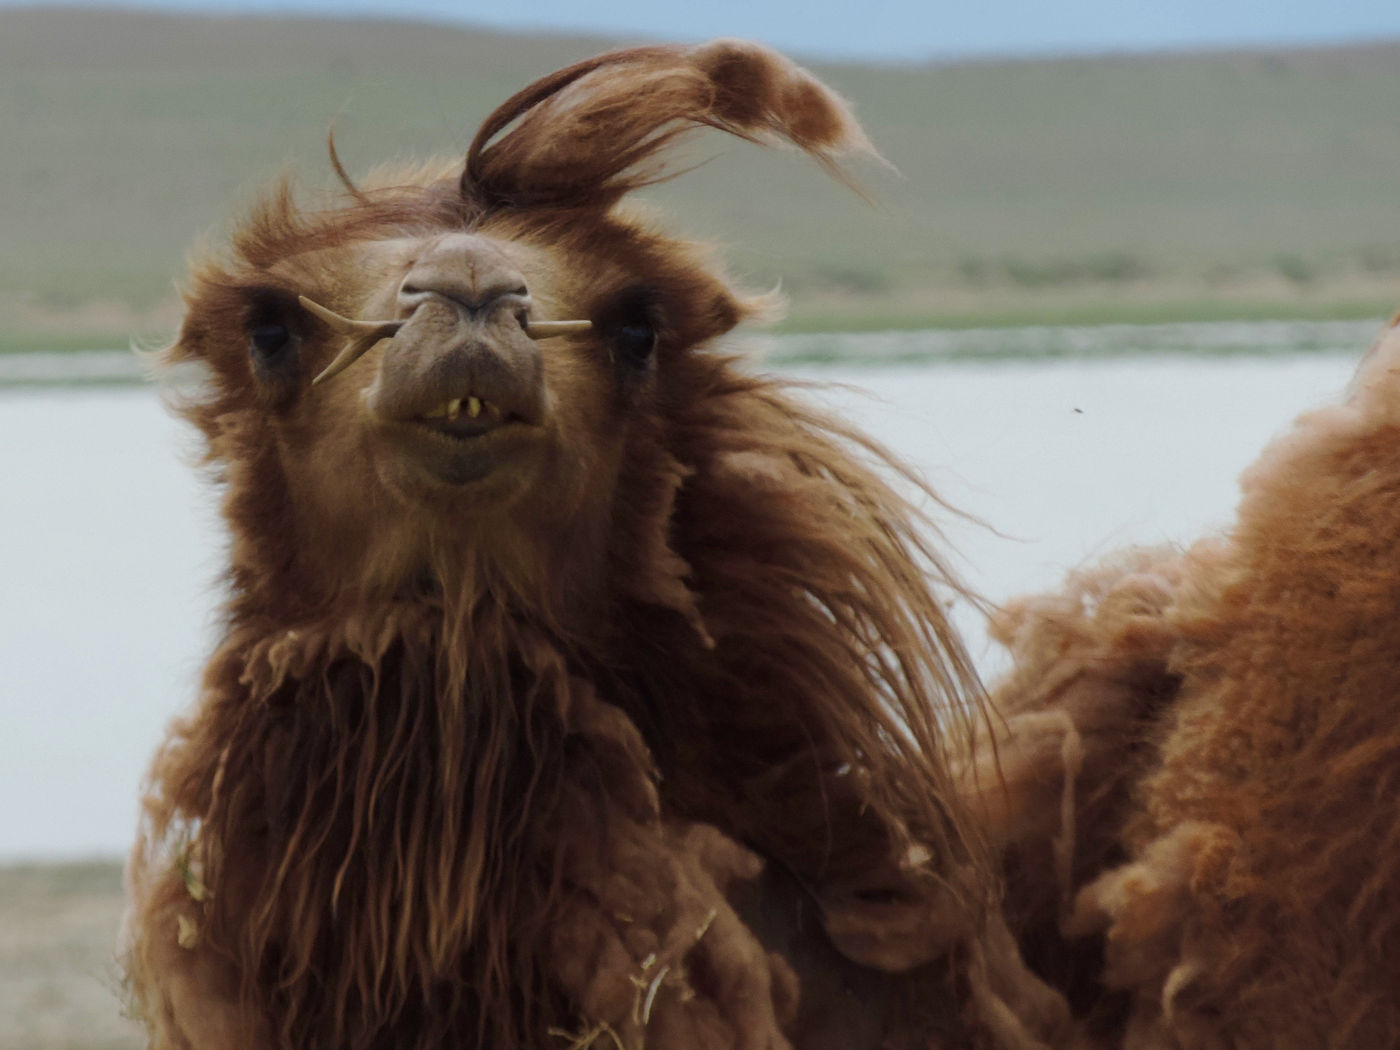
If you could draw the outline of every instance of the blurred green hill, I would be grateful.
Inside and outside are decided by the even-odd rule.
[[[694,155],[713,160],[650,195],[670,211],[678,228],[726,245],[733,270],[758,288],[781,283],[792,299],[794,327],[1243,316],[1368,316],[1400,304],[1400,42],[1314,50],[1129,56],[917,66],[815,65],[814,70],[849,98],[897,174],[869,164],[857,172],[876,205],[870,206],[793,155],[773,154],[715,135],[700,139]],[[270,176],[293,167],[313,186],[330,182],[324,137],[334,122],[339,150],[352,173],[395,158],[462,154],[477,122],[512,91],[552,68],[624,41],[505,35],[463,28],[382,22],[199,17],[60,8],[0,8],[0,303],[10,319],[0,345],[77,345],[169,325],[176,312],[172,287],[191,244],[238,214]]]

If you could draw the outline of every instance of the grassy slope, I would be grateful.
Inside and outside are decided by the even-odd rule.
[[[1311,52],[991,63],[926,68],[820,67],[819,72],[852,100],[900,177],[870,167],[861,173],[880,206],[873,210],[799,160],[709,138],[701,148],[718,159],[655,194],[686,228],[729,244],[735,268],[759,285],[782,279],[795,301],[798,324],[1003,318],[1177,316],[1229,313],[1380,311],[1400,290],[1400,45]],[[515,37],[451,28],[376,23],[230,19],[0,8],[0,181],[0,305],[10,309],[9,343],[37,332],[51,345],[131,325],[130,313],[165,301],[191,242],[235,213],[265,177],[290,165],[325,182],[324,135],[332,120],[348,167],[359,171],[387,158],[461,152],[478,120],[509,92],[552,68],[607,46],[602,40]]]

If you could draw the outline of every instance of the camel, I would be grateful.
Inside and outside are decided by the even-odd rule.
[[[957,589],[904,485],[915,480],[890,455],[746,360],[728,334],[769,304],[735,286],[712,251],[673,235],[626,198],[664,176],[671,148],[699,127],[799,149],[839,176],[843,159],[874,152],[846,104],[807,72],[757,45],[727,42],[621,50],[570,66],[524,88],[487,117],[462,160],[378,172],[342,191],[309,204],[283,182],[186,279],[186,318],[163,359],[200,377],[171,396],[202,437],[229,533],[222,630],[194,701],[155,756],[131,861],[124,957],[132,1004],[158,1050],[410,1050],[470,1046],[697,1050],[1070,1045],[1067,1001],[1023,968],[998,904],[998,854],[974,817],[982,691],[944,610]]]
[[[1226,532],[1186,547],[1128,551],[1073,574],[1062,592],[1017,600],[1002,611],[996,626],[1016,665],[992,693],[1002,720],[990,722],[963,795],[1004,864],[1008,921],[1036,972],[1068,997],[1086,1039],[1127,1050],[1298,1050],[1400,1046],[1400,814],[1392,795],[1400,769],[1400,579],[1394,568],[1400,525],[1400,328],[1399,316],[1364,359],[1343,402],[1302,416],[1243,476],[1236,520]]]

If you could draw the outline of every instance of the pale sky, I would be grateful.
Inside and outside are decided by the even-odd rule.
[[[683,40],[725,36],[748,36],[806,57],[905,60],[1007,55],[1050,55],[1088,52],[1344,42],[1400,37],[1400,0],[990,0],[781,0],[529,0],[522,4],[466,0],[147,0],[130,6],[217,12],[284,12],[424,19],[533,31],[550,30]]]

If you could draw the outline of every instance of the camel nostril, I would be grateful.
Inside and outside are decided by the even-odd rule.
[[[407,280],[400,286],[398,296],[400,303],[411,311],[426,301],[436,300],[444,303],[464,317],[470,319],[482,318],[503,310],[511,310],[517,318],[528,314],[531,303],[528,289],[524,284],[478,288],[471,282],[453,279],[444,275],[432,283]]]

